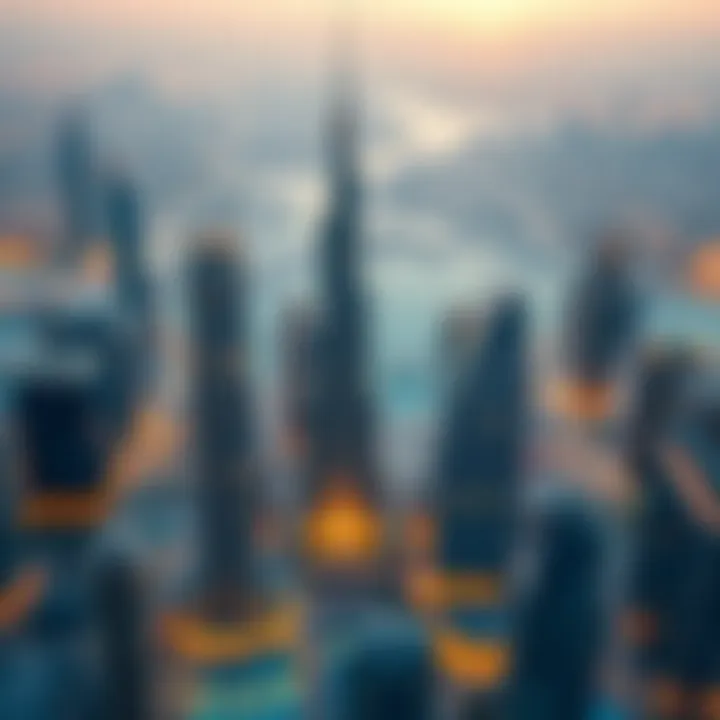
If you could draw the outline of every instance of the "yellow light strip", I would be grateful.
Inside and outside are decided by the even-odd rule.
[[[454,609],[492,606],[501,603],[504,598],[502,579],[499,575],[478,573],[456,574],[443,574],[435,569],[421,565],[408,575],[406,589],[410,602],[415,609],[422,612],[437,612]]]
[[[478,573],[467,573],[465,574],[443,574],[439,578],[442,600],[445,607],[472,606],[480,606],[498,604],[503,598],[503,587],[501,578],[498,574]]]
[[[219,664],[227,662],[240,662],[262,654],[290,650],[297,644],[300,634],[300,616],[297,607],[290,607],[259,618],[248,618],[238,623],[214,623],[194,614],[182,612],[167,615],[161,623],[160,632],[163,640],[171,650],[191,661],[200,664]]]
[[[4,270],[25,271],[40,268],[46,261],[47,252],[42,248],[38,242],[30,238],[22,236],[0,236],[0,268]]]
[[[112,493],[106,487],[96,491],[77,493],[48,492],[35,495],[27,500],[22,510],[21,519],[22,526],[27,529],[75,529],[95,527],[104,521],[113,503]]]
[[[456,683],[464,687],[476,689],[489,689],[501,683],[509,674],[512,658],[509,644],[499,642],[470,640],[451,630],[444,629],[435,634],[434,645],[436,659],[441,670]]]

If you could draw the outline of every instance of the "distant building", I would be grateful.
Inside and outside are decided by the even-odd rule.
[[[477,346],[483,323],[483,313],[481,307],[458,307],[449,311],[443,320],[440,342],[440,370],[444,395],[449,400],[452,390],[466,371],[474,350]]]
[[[64,118],[61,122],[58,130],[56,163],[58,187],[63,230],[60,251],[62,261],[71,263],[81,256],[97,228],[98,215],[98,202],[96,176],[90,132],[84,117],[78,113],[73,113]]]
[[[317,319],[312,311],[306,307],[292,309],[287,315],[281,340],[284,362],[283,387],[283,448],[289,459],[306,463],[312,429],[311,424],[316,379],[314,371],[314,362],[317,356]]]
[[[628,251],[621,239],[611,236],[598,244],[582,273],[578,283],[570,295],[566,310],[565,358],[567,372],[575,379],[591,385],[613,381],[612,377],[636,336],[639,304],[630,272],[631,268],[627,255]]]
[[[115,176],[108,179],[106,186],[105,213],[108,233],[113,248],[115,260],[115,279],[117,295],[122,309],[133,319],[146,321],[149,311],[148,303],[149,286],[144,258],[142,214],[137,190],[129,180],[121,176]]]

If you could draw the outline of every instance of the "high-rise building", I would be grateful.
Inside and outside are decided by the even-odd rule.
[[[598,243],[575,288],[571,294],[566,313],[566,331],[564,347],[567,373],[576,380],[587,386],[615,382],[613,377],[636,336],[638,300],[632,281],[627,247],[621,238],[610,235]]]
[[[514,718],[583,718],[598,703],[618,709],[628,700],[620,683],[626,658],[609,618],[618,614],[623,597],[623,584],[632,490],[625,463],[623,429],[622,374],[632,348],[637,324],[637,302],[625,250],[613,237],[598,247],[569,298],[567,327],[560,376],[546,386],[545,404],[536,429],[532,486],[523,521],[524,534],[520,551],[526,565],[537,570],[519,591],[516,632],[516,658],[511,699]],[[607,688],[598,680],[601,674],[609,680]],[[613,671],[602,673],[604,665]]]
[[[436,717],[436,695],[437,685],[431,649],[426,637],[408,622],[401,622],[396,618],[388,625],[380,622],[380,627],[369,627],[362,634],[362,638],[335,669],[335,683],[334,704],[326,715],[340,720],[363,720],[367,718],[394,720],[400,718],[407,720],[429,720]]]
[[[115,554],[103,558],[96,572],[95,583],[96,606],[99,623],[101,655],[101,690],[99,694],[97,720],[150,720],[154,717],[151,690],[149,627],[139,572],[128,560]]]
[[[96,229],[97,218],[96,169],[94,165],[93,153],[89,130],[84,117],[79,113],[71,113],[61,121],[57,137],[57,175],[63,227],[62,241],[59,254],[62,260],[71,263],[83,254]]]
[[[516,611],[517,617],[513,684],[509,699],[508,718],[559,718],[578,719],[588,717],[597,696],[602,645],[609,629],[603,608],[606,579],[602,522],[589,504],[578,504],[567,498],[554,497],[538,514],[532,536],[538,559],[532,583],[522,594]]]
[[[624,620],[629,641],[632,645],[640,681],[650,687],[660,678],[667,679],[671,674],[669,640],[677,630],[673,626],[675,599],[686,568],[686,544],[687,527],[680,499],[674,489],[663,460],[663,455],[682,410],[683,398],[692,370],[692,359],[683,350],[652,350],[645,359],[640,370],[629,440],[629,459],[640,502],[637,523],[636,561],[631,579],[630,606]]]
[[[190,402],[196,521],[197,567],[176,607],[171,608],[163,623],[165,638],[172,652],[172,667],[184,678],[190,674],[197,679],[195,706],[200,717],[297,717],[298,696],[293,661],[297,630],[296,613],[286,607],[277,607],[261,570],[254,532],[260,512],[259,481],[252,422],[250,381],[248,371],[248,271],[232,237],[211,233],[201,238],[192,251],[188,270],[191,398]],[[170,718],[186,718],[187,708],[168,709]]]
[[[528,406],[526,309],[521,297],[509,296],[496,301],[486,314],[481,332],[475,332],[474,348],[468,352],[452,392],[449,412],[442,428],[434,504],[437,526],[435,555],[441,606],[436,637],[436,649],[441,667],[458,693],[464,694],[463,703],[474,695],[484,695],[487,703],[493,703],[508,677],[511,639],[507,585],[512,542],[516,525],[518,497],[523,462]]]
[[[107,474],[110,446],[103,430],[98,369],[93,357],[83,353],[67,353],[50,358],[39,358],[24,369],[17,381],[14,416],[23,502],[22,520],[31,527],[43,530],[66,528],[95,528],[104,520],[109,509],[110,498]]]
[[[483,312],[481,307],[457,307],[448,312],[442,323],[440,358],[440,365],[444,395],[449,398],[453,388],[457,386],[461,377],[467,372],[467,365],[472,360],[473,352],[478,344],[478,339],[482,329]]]
[[[10,428],[6,418],[2,418],[0,429],[0,472],[4,480],[0,488],[0,592],[12,582],[15,574],[19,549],[17,527],[17,518],[19,494],[17,479],[17,474],[12,466],[10,454]]]
[[[113,246],[115,262],[115,281],[120,304],[124,311],[136,320],[146,319],[148,311],[148,285],[143,255],[142,215],[137,191],[131,181],[124,177],[117,175],[107,180],[105,210],[108,233]]]
[[[443,426],[435,504],[439,514],[439,558],[443,572],[498,572],[503,570],[508,548],[507,533],[512,525],[523,459],[523,440],[527,425],[528,404],[526,314],[522,299],[511,297],[498,301],[489,311],[465,370],[456,385],[449,414]],[[481,536],[478,527],[491,531],[487,536]]]
[[[105,302],[92,299],[69,297],[66,302],[57,304],[39,316],[39,327],[44,351],[57,357],[72,355],[86,355],[96,365],[98,404],[97,408],[96,431],[110,447],[123,437],[128,428],[134,412],[138,393],[137,360],[138,353],[137,338],[129,321],[117,308]]]
[[[717,625],[717,604],[720,597],[719,549],[720,517],[719,469],[717,445],[720,425],[720,413],[717,395],[717,378],[696,367],[692,376],[686,373],[676,381],[676,402],[664,427],[636,465],[643,492],[637,567],[633,587],[635,604],[631,638],[635,641],[643,689],[644,711],[656,717],[712,717],[715,707],[719,663]]]
[[[306,463],[311,435],[311,412],[313,407],[314,387],[315,378],[313,368],[317,353],[316,342],[316,317],[308,307],[302,307],[291,311],[287,316],[283,329],[282,344],[284,364],[283,411],[283,449],[287,459],[300,464]]]
[[[329,165],[329,208],[320,246],[321,307],[319,315],[311,423],[311,444],[307,472],[307,512],[304,543],[309,561],[315,567],[370,567],[378,564],[382,542],[382,524],[378,515],[379,491],[372,437],[373,430],[372,415],[367,386],[366,318],[361,276],[360,185],[356,144],[358,108],[352,95],[353,81],[344,75],[338,81],[328,131]]]
[[[251,599],[250,595],[257,589],[253,575],[252,526],[257,506],[257,470],[254,466],[248,370],[247,307],[247,273],[231,237],[211,235],[201,239],[192,254],[188,275],[190,303],[192,410],[197,497],[199,516],[201,571],[201,586],[211,613],[235,614]]]

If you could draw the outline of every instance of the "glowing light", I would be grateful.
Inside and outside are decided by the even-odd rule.
[[[28,498],[23,508],[21,519],[22,526],[28,529],[50,529],[91,528],[99,526],[107,517],[113,502],[113,496],[105,486],[96,491],[71,493],[53,492],[47,492]]]
[[[369,505],[352,483],[344,479],[338,479],[330,482],[327,489],[310,515],[306,528],[306,546],[312,559],[322,564],[336,566],[362,564],[373,560],[379,555],[381,543],[381,523]]]
[[[607,418],[613,414],[618,404],[618,400],[614,387],[610,384],[593,384],[571,379],[561,379],[550,385],[545,398],[545,404],[548,410],[557,414],[574,419],[590,422],[596,422]]]
[[[685,273],[684,284],[687,290],[693,295],[705,300],[710,300],[716,302],[720,300],[720,238],[702,246],[694,252],[690,259]]]
[[[41,266],[46,261],[46,255],[36,242],[24,236],[2,236],[0,239],[0,268],[5,270],[24,271],[35,269]]]
[[[245,618],[239,623],[214,623],[190,613],[171,613],[162,620],[160,628],[161,637],[170,649],[182,656],[200,664],[216,664],[231,661],[236,662],[266,653],[277,652],[292,648],[299,637],[299,613],[297,607],[289,607],[259,617]]]
[[[484,641],[473,641],[449,630],[442,630],[437,635],[435,641],[435,649],[438,663],[442,670],[457,683],[468,688],[485,689],[495,686],[505,678],[510,670],[511,656],[509,647],[503,643]]]

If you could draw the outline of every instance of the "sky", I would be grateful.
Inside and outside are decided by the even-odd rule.
[[[431,362],[437,322],[449,305],[472,302],[509,286],[528,290],[549,315],[560,273],[582,253],[600,228],[619,225],[631,228],[646,267],[672,264],[678,252],[720,232],[720,5],[714,0],[356,0],[350,11],[326,0],[154,0],[0,0],[0,232],[58,226],[52,168],[52,138],[58,116],[69,106],[82,105],[91,117],[101,163],[126,167],[141,187],[147,211],[150,261],[160,277],[176,274],[183,248],[195,231],[207,226],[229,227],[250,246],[261,307],[269,316],[313,290],[312,265],[325,199],[324,133],[338,26],[346,13],[354,16],[362,135],[366,269],[389,378],[395,367]],[[676,311],[671,325],[689,327],[688,317]],[[266,347],[274,342],[272,323],[267,323]]]

